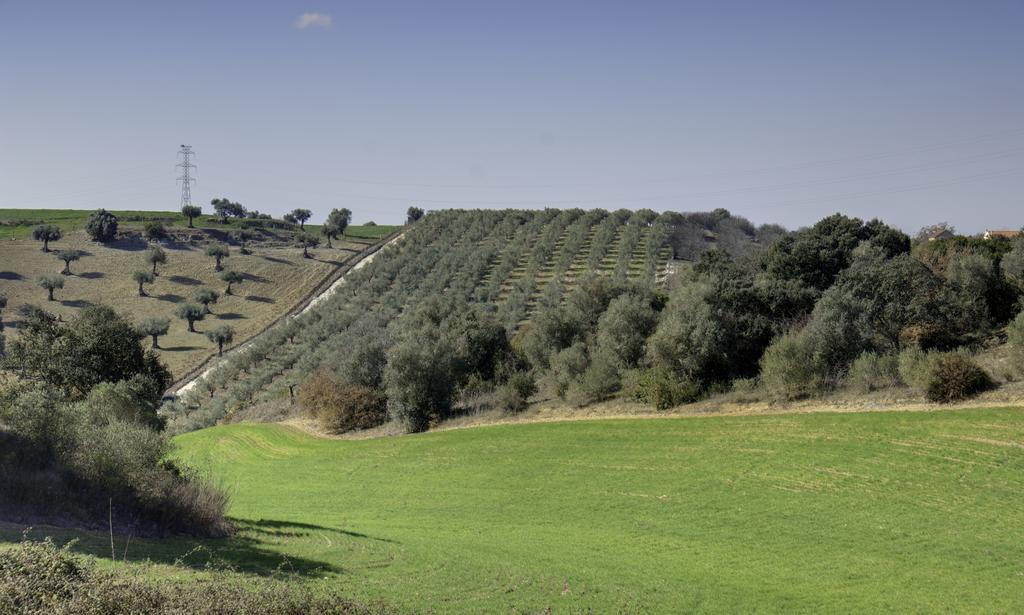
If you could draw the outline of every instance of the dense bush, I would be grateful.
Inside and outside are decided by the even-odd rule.
[[[862,393],[898,386],[902,382],[899,376],[897,355],[892,353],[886,354],[880,354],[868,351],[862,354],[852,363],[845,383],[855,391]]]
[[[70,544],[59,548],[48,538],[41,542],[25,540],[9,549],[0,550],[0,613],[32,615],[131,615],[141,613],[164,615],[191,613],[294,615],[310,613],[341,615],[372,612],[332,592],[314,594],[287,581],[217,576],[180,583],[154,580],[117,568],[107,571],[99,571],[90,559],[72,553]]]
[[[116,216],[109,212],[103,209],[98,209],[89,216],[86,222],[85,229],[88,234],[94,241],[103,242],[107,242],[111,241],[116,237],[118,228],[118,220]]]
[[[346,383],[333,374],[325,370],[319,370],[305,380],[300,388],[297,396],[299,404],[317,420],[323,430],[332,433],[342,433],[357,429],[365,429],[378,426],[388,419],[386,399],[379,392],[365,386]]]
[[[101,382],[114,383],[139,377],[146,380],[145,393],[146,399],[155,404],[172,381],[170,374],[152,351],[144,350],[139,342],[144,337],[130,322],[109,307],[98,305],[84,308],[70,323],[61,322],[53,315],[39,308],[29,307],[23,310],[23,317],[19,325],[19,338],[11,344],[5,365],[32,379],[42,381],[60,389],[72,399],[80,399]]]
[[[971,397],[992,387],[994,383],[989,375],[970,358],[961,353],[947,353],[937,358],[930,371],[926,391],[927,398],[931,401],[941,403],[949,403]]]
[[[627,389],[631,397],[636,401],[650,405],[659,410],[666,410],[682,404],[695,401],[700,397],[701,387],[697,384],[680,381],[677,375],[665,367],[656,367],[639,372]]]
[[[499,389],[498,400],[499,407],[508,412],[520,412],[528,406],[529,400],[537,391],[534,377],[529,372],[515,372],[509,376],[505,384]]]
[[[771,344],[765,352],[761,360],[761,379],[762,387],[769,396],[778,400],[792,400],[810,396],[828,389],[827,382],[812,361],[812,357],[805,337],[795,333],[789,333],[780,337]]]

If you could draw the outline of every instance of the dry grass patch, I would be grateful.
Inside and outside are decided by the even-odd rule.
[[[336,241],[334,249],[316,248],[311,259],[303,259],[300,248],[251,245],[252,255],[241,255],[235,246],[223,264],[226,270],[238,271],[245,276],[244,282],[233,284],[231,296],[223,294],[226,286],[214,268],[213,259],[205,254],[203,245],[171,244],[163,246],[168,256],[168,264],[160,266],[154,283],[144,285],[148,296],[140,297],[133,272],[151,268],[144,258],[146,245],[142,240],[123,240],[106,245],[91,242],[83,231],[69,233],[52,247],[60,249],[80,249],[87,253],[70,267],[74,275],[64,276],[64,288],[55,291],[55,301],[48,301],[46,291],[35,283],[40,275],[59,273],[64,265],[53,253],[42,253],[39,242],[21,239],[0,240],[0,292],[8,297],[8,308],[1,313],[8,337],[17,337],[17,308],[24,304],[37,304],[67,320],[83,307],[92,304],[108,304],[137,322],[150,317],[171,318],[169,333],[159,339],[161,357],[177,378],[218,351],[203,332],[224,325],[232,326],[236,345],[257,333],[282,314],[290,310],[347,259],[366,247],[366,243]],[[175,306],[192,300],[193,292],[202,287],[211,288],[221,294],[204,321],[196,323],[197,334],[188,332],[186,322],[174,316]]]

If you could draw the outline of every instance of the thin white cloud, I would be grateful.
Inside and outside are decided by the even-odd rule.
[[[294,23],[294,27],[298,29],[317,28],[330,28],[333,24],[332,16],[319,13],[312,12],[310,13],[304,13],[298,17]]]

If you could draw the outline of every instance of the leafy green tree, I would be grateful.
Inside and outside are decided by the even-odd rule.
[[[44,274],[46,275],[39,276],[36,281],[37,285],[48,291],[48,301],[54,301],[54,291],[64,287],[64,277],[59,274]]]
[[[138,284],[138,295],[140,296],[148,296],[147,295],[144,289],[144,284],[152,284],[155,280],[155,276],[152,272],[143,270],[138,270],[132,273],[133,280]]]
[[[12,346],[9,358],[10,365],[32,379],[41,381],[60,389],[71,399],[82,399],[100,382],[114,383],[139,378],[137,382],[143,392],[142,396],[154,403],[158,402],[171,380],[170,374],[153,353],[143,349],[140,341],[143,337],[133,325],[110,307],[95,305],[86,307],[69,324],[59,322],[55,316],[39,308],[30,307],[25,310],[19,328],[19,338]]]
[[[188,331],[195,333],[194,322],[201,321],[205,318],[206,312],[203,306],[192,303],[182,303],[177,306],[175,310],[175,315],[181,319],[187,321],[188,325]]]
[[[450,410],[458,378],[456,370],[456,354],[451,342],[439,334],[438,330],[427,329],[416,335],[409,334],[389,349],[384,379],[387,392],[389,413],[409,432],[424,432],[432,422],[444,416]]]
[[[169,318],[155,317],[151,317],[143,320],[139,323],[138,329],[141,334],[152,337],[152,349],[159,349],[158,340],[159,337],[168,333],[170,322]]]
[[[49,252],[49,242],[54,241],[58,241],[63,237],[62,232],[57,226],[49,224],[43,224],[35,227],[32,232],[33,239],[43,242],[42,252]]]
[[[244,281],[245,277],[240,272],[228,270],[221,273],[221,280],[227,284],[224,295],[232,295],[232,284],[238,284]]]
[[[296,235],[296,245],[303,249],[303,258],[312,258],[307,249],[318,246],[319,244],[319,239],[313,235],[303,232]]]
[[[298,224],[297,218],[291,213],[287,213],[282,216],[282,219],[289,224]]]
[[[304,229],[304,223],[312,217],[312,212],[308,209],[299,208],[292,210],[291,216],[299,222],[300,230]]]
[[[416,222],[422,218],[424,214],[424,210],[421,208],[413,206],[410,206],[407,211],[407,224],[412,224]]]
[[[599,319],[597,336],[598,346],[608,351],[616,359],[617,365],[623,368],[635,368],[644,356],[646,339],[653,332],[657,322],[657,314],[653,308],[649,299],[635,294],[624,294],[612,300],[604,313]]]
[[[196,218],[202,215],[202,208],[197,205],[184,205],[181,210],[182,215],[188,218],[188,228],[194,228],[193,221]]]
[[[225,344],[229,344],[233,341],[234,331],[230,326],[220,326],[210,331],[206,332],[206,337],[212,342],[218,344],[218,356],[222,356],[224,347]]]
[[[226,245],[217,243],[218,244],[212,244],[206,247],[205,254],[215,259],[215,271],[219,272],[223,270],[222,263],[222,259],[230,256],[229,248]]]
[[[150,263],[152,267],[152,274],[155,276],[159,275],[157,271],[157,266],[166,264],[168,259],[167,253],[160,246],[151,246],[146,249],[145,256],[146,262]]]
[[[85,226],[85,230],[94,241],[105,243],[111,241],[116,237],[118,228],[118,220],[115,215],[103,209],[98,209],[89,216]]]
[[[344,236],[345,232],[351,221],[352,213],[349,209],[345,208],[338,209],[334,208],[328,215],[324,226],[329,227],[330,233],[322,232],[328,239],[335,238],[339,236]],[[328,247],[331,247],[329,242]]]
[[[65,267],[61,272],[62,275],[71,275],[70,263],[80,260],[85,255],[84,251],[76,249],[62,249],[55,252],[57,258],[65,263]]]
[[[222,224],[228,224],[228,217],[233,217],[242,218],[246,216],[246,210],[241,204],[234,202],[222,197],[211,200],[211,203],[216,213],[221,219]]]
[[[5,294],[1,293],[0,294],[0,313],[7,307],[8,303],[8,298]]]
[[[211,288],[198,288],[193,293],[193,300],[197,303],[202,305],[206,314],[210,314],[211,310],[209,306],[216,303],[219,298],[219,294]]]
[[[778,280],[797,280],[806,286],[823,291],[831,285],[840,272],[851,264],[854,251],[861,242],[878,238],[886,255],[891,257],[909,250],[909,238],[876,220],[865,224],[859,219],[836,214],[821,220],[811,227],[783,237],[769,248],[763,263],[768,274]]]

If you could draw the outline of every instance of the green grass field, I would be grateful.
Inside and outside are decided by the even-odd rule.
[[[65,231],[82,230],[92,210],[74,209],[0,209],[0,239],[15,238],[29,238],[33,227],[39,224],[55,224]],[[109,210],[119,218],[119,227],[130,228],[142,227],[146,221],[156,220],[175,227],[187,227],[187,219],[178,212],[168,211]],[[348,238],[379,239],[399,229],[398,225],[351,225],[346,232]],[[227,225],[221,225],[218,219],[208,214],[194,220],[195,227],[222,230],[230,230],[241,228],[237,220],[233,220]],[[307,224],[306,228],[315,233],[319,232],[319,225]]]
[[[179,456],[222,477],[234,492],[231,513],[243,531],[224,541],[133,541],[130,556],[167,562],[201,544],[215,557],[252,574],[268,574],[279,568],[296,572],[314,585],[330,584],[361,600],[381,599],[399,608],[442,612],[577,611],[611,612],[898,611],[1021,612],[1024,600],[1024,409],[990,409],[907,413],[817,414],[571,422],[487,427],[365,441],[317,439],[278,425],[228,425],[179,437]],[[86,536],[78,548],[109,555],[106,533]],[[199,569],[212,556],[201,551],[185,559]],[[15,529],[6,528],[4,538],[17,539]]]

